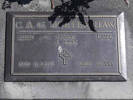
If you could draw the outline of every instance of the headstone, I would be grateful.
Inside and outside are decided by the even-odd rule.
[[[5,56],[6,54],[5,63],[5,81],[23,81],[21,82],[30,81],[38,81],[36,82],[45,81],[104,81],[126,81],[127,77],[126,72],[126,61],[125,38],[124,15],[124,13],[105,13],[91,12],[89,16],[93,21],[96,32],[90,30],[89,26],[82,25],[77,18],[71,21],[71,22],[60,27],[58,25],[60,21],[60,18],[57,18],[55,22],[52,25],[48,20],[49,15],[50,17],[50,13],[38,12],[7,12],[6,37],[6,49]],[[88,16],[86,14],[84,17],[87,22]]]

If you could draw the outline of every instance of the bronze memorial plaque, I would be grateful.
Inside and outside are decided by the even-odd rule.
[[[53,81],[126,81],[127,77],[126,72],[126,60],[125,37],[124,13],[103,13],[91,12],[89,15],[90,17],[93,21],[96,32],[90,30],[89,26],[85,26],[81,24],[78,18],[74,19],[70,22],[60,27],[58,25],[60,21],[60,18],[57,18],[55,22],[52,25],[48,20],[49,15],[50,17],[50,13],[38,12],[7,12],[6,29],[6,41],[5,64],[5,81],[10,82],[14,81],[23,82],[29,82],[34,81],[38,82]],[[88,15],[84,15],[85,20],[87,21]]]

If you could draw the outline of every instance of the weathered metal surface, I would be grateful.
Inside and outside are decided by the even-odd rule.
[[[26,12],[21,13],[15,12],[8,12],[7,15],[6,38],[6,54],[5,69],[6,67],[5,74],[5,81],[126,81],[126,66],[125,43],[125,36],[124,17],[124,13],[115,14],[110,14],[106,13],[102,14],[93,14],[93,11],[90,16],[94,23],[95,28],[97,32],[92,32],[89,27],[81,24],[78,20],[78,18],[65,25],[61,27],[58,27],[59,19],[57,19],[55,23],[51,24],[48,20],[49,14],[44,13],[30,12],[32,13]],[[85,16],[85,20],[87,21],[88,16]]]

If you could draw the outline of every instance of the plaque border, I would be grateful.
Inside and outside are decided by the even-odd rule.
[[[119,59],[118,68],[119,72],[117,73],[90,73],[86,74],[81,73],[69,74],[70,73],[66,74],[61,73],[53,74],[41,73],[34,75],[36,74],[30,73],[31,74],[26,73],[16,74],[12,72],[13,70],[12,63],[10,62],[14,62],[12,57],[14,57],[13,53],[14,49],[14,33],[15,35],[14,28],[15,30],[14,26],[15,18],[18,17],[48,17],[49,15],[49,13],[39,12],[40,13],[34,12],[28,12],[30,13],[24,12],[20,12],[22,13],[16,12],[7,12],[7,21],[6,26],[7,24],[6,33],[6,41],[5,64],[5,81],[32,81],[28,79],[31,78],[34,80],[33,81],[37,81],[38,80],[37,78],[39,77],[43,77],[38,81],[79,81],[77,80],[82,81],[126,81],[127,77],[126,70],[126,61],[125,40],[125,35],[124,18],[124,14],[123,12],[116,15],[109,15],[105,14],[99,15],[93,15],[93,14],[89,17],[116,17],[117,23],[117,29],[118,33],[117,37],[118,61]],[[66,30],[65,32],[67,32]],[[54,76],[54,80],[53,78]],[[81,80],[80,78],[81,76]],[[35,79],[33,79],[34,77]],[[86,15],[85,16],[86,18]],[[11,23],[8,23],[9,22]]]

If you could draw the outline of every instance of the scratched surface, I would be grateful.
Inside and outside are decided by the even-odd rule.
[[[126,36],[127,56],[128,76],[128,81],[126,82],[95,82],[77,82],[72,83],[66,82],[61,83],[57,82],[56,83],[50,82],[52,83],[46,82],[41,82],[37,83],[29,82],[28,83],[22,82],[21,83],[15,82],[8,82],[8,83],[3,81],[4,77],[4,55],[5,27],[5,11],[0,10],[0,98],[11,98],[13,99],[18,98],[25,99],[30,98],[28,99],[43,98],[89,98],[94,99],[98,98],[105,99],[112,99],[116,98],[121,99],[133,99],[133,71],[132,73],[133,67],[132,68],[133,62],[132,63],[133,58],[133,51],[132,53],[133,47],[133,33],[132,35],[133,29],[133,19],[132,21],[133,13],[133,1],[131,0],[130,1],[130,6],[129,8],[125,7],[123,0],[97,0],[91,4],[92,7],[93,8],[89,10],[98,11],[113,11],[111,10],[123,11],[124,9],[126,16]],[[44,10],[46,11],[50,11],[50,8],[47,8],[49,3],[48,2],[43,4],[44,3],[39,4],[38,0],[34,1],[30,4],[23,7],[19,6],[15,3],[13,5],[12,9],[8,9],[11,11],[40,11]],[[61,3],[57,0],[55,4]],[[1,0],[0,2],[1,4],[3,0]],[[44,0],[40,0],[41,3]],[[37,6],[40,5],[42,6]]]

